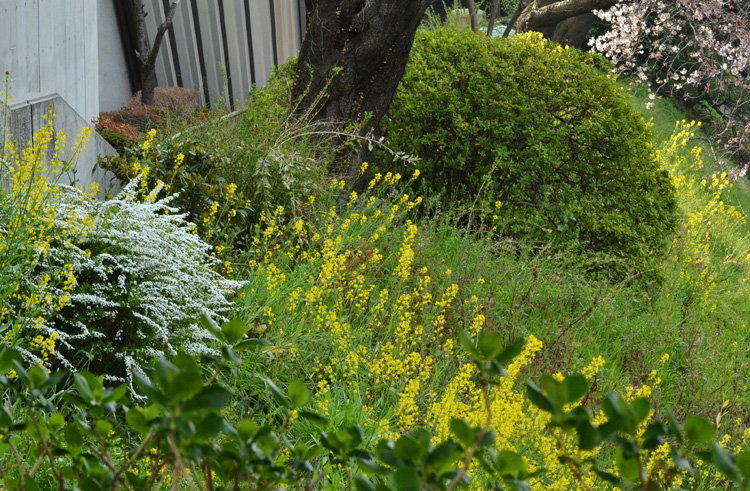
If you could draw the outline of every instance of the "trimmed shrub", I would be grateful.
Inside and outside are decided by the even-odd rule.
[[[422,193],[440,193],[444,198],[471,203],[492,203],[496,231],[503,236],[543,243],[618,260],[606,266],[615,275],[634,268],[643,269],[650,258],[661,256],[676,225],[677,211],[673,188],[667,174],[654,160],[648,127],[613,83],[595,67],[603,63],[602,58],[560,47],[533,33],[506,39],[492,39],[448,27],[418,33],[407,70],[391,107],[388,125],[389,145],[422,158]]]

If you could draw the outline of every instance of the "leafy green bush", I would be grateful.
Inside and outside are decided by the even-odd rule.
[[[133,147],[121,156],[101,159],[99,165],[115,174],[122,182],[127,183],[147,167],[145,186],[148,190],[163,181],[168,194],[175,195],[172,204],[188,214],[188,219],[197,225],[199,233],[206,241],[224,250],[245,248],[254,225],[273,215],[281,208],[286,218],[303,216],[315,199],[327,192],[326,169],[313,159],[314,152],[307,143],[311,130],[305,122],[286,117],[289,105],[289,93],[294,64],[289,62],[276,70],[265,88],[253,88],[248,99],[248,108],[222,119],[218,119],[189,128],[176,135],[156,135],[152,130],[147,136],[144,149]]]
[[[509,39],[489,39],[463,30],[440,28],[418,33],[406,73],[392,105],[388,125],[389,145],[421,157],[423,192],[441,193],[446,199],[457,199],[467,203],[492,203],[496,231],[502,235],[607,255],[620,261],[609,266],[616,273],[645,266],[649,259],[663,254],[677,219],[674,191],[666,172],[655,162],[647,126],[612,82],[594,67],[602,60],[572,49],[564,49],[530,33]]]
[[[143,405],[125,406],[126,386],[106,387],[103,379],[88,372],[73,374],[74,388],[61,383],[70,373],[58,372],[50,375],[38,365],[26,371],[16,350],[0,347],[0,384],[7,399],[0,412],[0,473],[4,489],[162,489],[289,489],[356,489],[360,491],[453,490],[473,485],[488,490],[529,490],[539,485],[547,469],[530,467],[522,452],[492,448],[499,435],[489,427],[492,420],[491,390],[502,385],[506,369],[523,350],[523,339],[504,349],[498,333],[480,335],[475,344],[465,333],[462,342],[477,368],[475,378],[482,387],[487,416],[485,424],[473,425],[461,417],[450,420],[451,437],[436,445],[429,430],[422,429],[379,440],[373,450],[361,425],[341,426],[315,410],[307,386],[295,380],[283,391],[268,378],[255,396],[275,408],[280,420],[246,417],[227,419],[233,393],[216,380],[221,371],[234,371],[239,350],[266,345],[263,339],[245,339],[249,327],[236,320],[220,326],[204,319],[206,328],[222,346],[221,355],[207,362],[182,354],[171,361],[161,358],[143,374],[135,374],[136,382],[145,395]],[[591,389],[584,375],[575,374],[561,380],[550,375],[541,376],[540,387],[528,382],[525,393],[530,403],[549,415],[548,428],[557,435],[556,457],[577,476],[569,488],[606,489],[611,484],[621,489],[679,489],[707,470],[700,465],[708,464],[721,472],[724,487],[733,484],[741,490],[750,487],[750,451],[726,450],[716,442],[716,430],[704,419],[689,416],[681,426],[672,415],[667,421],[650,421],[651,405],[647,397],[630,398],[611,393],[602,401],[603,413],[596,416],[580,401]],[[614,467],[601,468],[587,454],[607,444],[614,447]],[[316,427],[315,442],[289,439],[290,429],[303,422]],[[336,483],[333,468],[344,472],[347,478]],[[567,439],[573,442],[567,449],[562,442]],[[57,404],[50,403],[62,392]]]

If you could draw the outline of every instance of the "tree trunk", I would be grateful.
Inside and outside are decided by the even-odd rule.
[[[478,20],[476,8],[474,0],[467,0],[466,2],[468,7],[468,11],[470,19],[470,24],[472,31],[476,33],[478,30]]]
[[[146,15],[145,6],[141,0],[133,0],[136,19],[136,36],[138,48],[137,55],[140,67],[142,87],[141,94],[141,100],[144,105],[154,105],[154,94],[157,83],[155,72],[155,65],[157,56],[166,31],[171,27],[176,10],[181,0],[174,0],[171,4],[165,20],[159,27],[152,48],[149,42],[145,21]]]
[[[488,23],[487,36],[492,37],[494,32],[494,28],[498,13],[500,0],[491,0],[489,6],[488,19]]]
[[[307,31],[301,47],[293,92],[295,115],[325,123],[331,131],[339,131],[349,124],[354,123],[359,136],[365,136],[376,130],[380,121],[387,111],[404,72],[417,28],[432,0],[315,0]],[[369,151],[367,145],[362,145],[359,152],[348,156],[349,161],[344,177],[351,183]],[[331,144],[338,147],[342,138],[332,138]]]
[[[312,12],[317,2],[317,0],[305,0],[306,16],[306,24],[309,24],[311,17]]]
[[[142,83],[141,94],[141,102],[145,105],[153,105],[155,101],[154,97],[155,95],[155,89],[158,85],[157,82],[155,70],[153,66],[149,71],[142,65],[140,70]]]

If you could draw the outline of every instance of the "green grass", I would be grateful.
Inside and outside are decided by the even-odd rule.
[[[243,259],[243,278],[250,281],[240,312],[275,344],[270,356],[253,360],[265,374],[278,381],[304,380],[315,394],[315,406],[339,424],[362,424],[371,442],[391,432],[407,431],[414,427],[403,417],[406,405],[413,403],[414,425],[440,428],[431,411],[439,411],[466,359],[459,349],[446,349],[446,341],[452,340],[457,348],[460,329],[470,330],[478,314],[484,315],[483,330],[501,333],[509,343],[512,338],[536,336],[545,346],[519,374],[519,381],[557,372],[567,375],[582,370],[600,355],[606,360],[586,401],[593,410],[607,391],[630,392],[649,386],[657,415],[664,416],[669,407],[680,418],[696,413],[714,421],[721,414],[720,434],[740,435],[750,419],[748,386],[750,333],[745,323],[750,316],[746,282],[750,244],[747,223],[711,202],[716,196],[741,210],[750,200],[745,181],[737,181],[731,190],[702,190],[700,180],[718,169],[704,149],[705,165],[696,169],[689,158],[691,146],[703,144],[696,138],[667,158],[674,176],[695,181],[681,190],[682,222],[667,260],[661,266],[662,283],[625,282],[614,284],[586,273],[587,266],[571,254],[534,252],[515,242],[512,247],[458,227],[449,211],[419,222],[406,278],[395,277],[410,217],[398,197],[401,184],[393,184],[368,207],[362,195],[355,204],[305,219],[303,235],[289,222],[270,220],[269,231]],[[666,100],[657,100],[655,108],[644,114],[654,118],[655,146],[663,149],[675,128],[675,121],[693,118]],[[410,355],[419,356],[421,369],[385,376],[373,368],[391,356],[400,363]],[[440,314],[434,304],[455,283],[459,292],[445,310],[442,329],[433,327]],[[414,395],[407,397],[409,382],[423,372],[430,372]],[[635,107],[643,108],[648,97],[643,90],[632,90]],[[359,306],[346,295],[370,288],[371,292]],[[528,448],[528,436],[515,435],[514,446]],[[394,202],[401,205],[392,221],[385,218]],[[330,255],[309,259],[321,251],[327,237]],[[371,217],[366,223],[354,223],[352,213]],[[236,385],[246,387],[259,382],[240,377]],[[301,428],[298,438],[312,438],[313,430]],[[433,297],[430,306],[419,306],[426,293]],[[378,261],[366,262],[375,250],[384,256]],[[376,306],[383,291],[387,298],[383,309]],[[316,292],[314,300],[303,300],[310,291]],[[399,303],[403,295],[411,295],[407,303]],[[404,315],[408,314],[409,326],[403,328]]]
[[[457,341],[460,329],[470,330],[479,313],[485,317],[482,330],[501,333],[508,343],[514,338],[536,336],[545,346],[519,375],[519,381],[534,379],[543,373],[570,374],[584,369],[598,355],[606,360],[586,401],[593,410],[607,391],[627,392],[653,388],[651,399],[660,417],[671,407],[680,419],[695,413],[714,419],[719,412],[723,415],[722,432],[739,435],[748,417],[747,360],[745,348],[750,340],[744,321],[750,313],[742,300],[748,291],[738,280],[748,273],[746,225],[739,228],[719,214],[688,225],[689,209],[685,208],[685,224],[661,273],[665,281],[645,287],[637,282],[615,284],[589,276],[579,259],[568,254],[532,253],[515,243],[512,248],[456,227],[449,214],[422,221],[412,246],[413,258],[406,277],[394,277],[409,224],[403,205],[392,221],[385,218],[393,203],[400,203],[396,184],[375,198],[374,205],[364,206],[365,195],[350,207],[306,224],[302,237],[293,227],[274,224],[248,257],[259,263],[248,270],[249,280],[243,311],[249,322],[267,327],[265,334],[275,344],[277,354],[264,364],[266,373],[278,381],[303,379],[314,392],[317,408],[339,423],[364,425],[369,439],[423,425],[439,433],[440,424],[433,412],[450,411],[442,401],[455,396],[450,389],[468,358],[458,350],[446,349],[447,340]],[[434,305],[454,283],[459,287],[454,299],[444,311],[444,329],[433,327],[440,314]],[[710,287],[693,275],[693,252],[700,255],[714,279]],[[711,196],[700,194],[680,200],[683,206],[701,210]],[[534,436],[515,435],[510,441],[517,448],[527,448]],[[346,298],[348,293],[365,291],[372,288],[362,306]],[[375,367],[392,359],[394,376],[383,375]],[[428,373],[414,395],[409,393],[410,380]],[[419,358],[419,370],[406,368],[402,362],[412,356]],[[728,233],[739,233],[731,247],[720,243]],[[383,254],[381,261],[364,262],[375,249]],[[318,258],[302,257],[300,250],[314,256],[323,248],[329,252]],[[402,416],[412,403],[416,422]],[[383,310],[375,305],[385,290],[387,299]],[[365,223],[353,224],[353,216],[371,216]],[[419,303],[429,293],[433,302],[425,307]],[[716,236],[696,245],[709,232]],[[353,371],[349,373],[348,360],[355,360]],[[309,292],[316,292],[310,300],[303,300]]]
[[[647,121],[652,119],[655,136],[655,143],[659,144],[670,138],[675,128],[675,122],[684,120],[688,122],[699,119],[689,109],[679,105],[676,101],[662,97],[658,97],[650,101],[647,87],[631,78],[625,78],[620,80],[621,87],[630,93],[634,107],[642,112]],[[707,136],[703,130],[699,128],[691,144],[702,147],[705,167],[693,173],[698,177],[716,172],[728,172],[734,164],[723,157],[719,148],[712,148]],[[733,195],[730,203],[746,214],[750,209],[750,179],[738,179],[735,184],[736,191]],[[653,107],[647,109],[646,104],[653,101]]]
[[[269,213],[256,232],[257,241],[234,264],[238,279],[250,281],[236,312],[273,343],[273,348],[247,359],[244,372],[227,380],[241,396],[233,410],[237,413],[275,419],[279,414],[258,397],[265,375],[282,384],[302,379],[314,394],[314,408],[328,415],[336,426],[360,424],[372,445],[378,438],[424,425],[440,435],[442,413],[481,419],[481,413],[471,401],[471,386],[453,387],[468,359],[458,346],[459,331],[476,329],[479,316],[484,316],[480,331],[500,333],[508,343],[516,337],[537,337],[544,346],[520,371],[514,388],[547,372],[568,375],[585,369],[599,355],[606,363],[592,379],[593,389],[584,401],[594,412],[605,393],[654,389],[650,397],[659,417],[671,407],[680,420],[691,413],[721,420],[719,431],[739,437],[750,420],[750,365],[748,359],[750,306],[746,279],[750,271],[750,226],[714,199],[743,211],[750,208],[750,187],[744,179],[734,182],[731,189],[704,190],[701,179],[722,170],[697,130],[694,138],[664,158],[679,188],[683,222],[658,273],[662,281],[611,281],[586,273],[592,269],[573,253],[548,251],[489,239],[480,225],[470,233],[458,225],[460,219],[444,209],[421,221],[407,208],[414,195],[401,201],[406,186],[401,182],[380,184],[345,207],[309,207],[302,213],[271,212],[278,204],[288,208],[314,194],[318,205],[330,203],[331,189],[322,190],[326,164],[318,163],[318,174],[292,174],[306,192],[291,195],[274,188],[267,194],[255,192]],[[309,159],[313,152],[303,134],[310,130],[285,123],[275,94],[257,92],[255,105],[238,117],[191,132],[190,137],[227,156],[226,178],[255,187],[254,179],[274,179],[273,172],[260,170],[257,163],[270,154],[276,155],[275,165]],[[675,129],[675,122],[694,118],[667,100],[657,98],[653,110],[644,109],[649,97],[644,88],[624,86],[647,119],[653,118],[654,146],[664,151]],[[533,445],[543,430],[533,426],[529,434],[512,433],[503,443],[527,450],[530,458],[543,458],[546,453]],[[315,438],[315,428],[304,423],[295,426],[293,436],[305,441]],[[703,167],[695,166],[690,151],[695,145],[703,148]],[[524,420],[509,402],[504,406],[512,425]],[[455,298],[440,308],[437,304],[455,284]],[[411,222],[416,220],[417,234],[405,244]],[[465,414],[445,401],[454,399],[465,405]],[[403,275],[395,274],[404,260]]]

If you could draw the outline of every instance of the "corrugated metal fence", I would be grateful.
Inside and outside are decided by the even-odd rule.
[[[165,38],[157,62],[157,78],[160,86],[179,86],[197,89],[204,101],[213,104],[223,101],[226,106],[233,109],[244,101],[253,84],[262,85],[268,78],[274,65],[284,62],[288,57],[296,55],[301,44],[305,15],[304,0],[182,0],[175,15],[173,27]],[[146,0],[148,36],[153,39],[169,8],[170,0]]]

